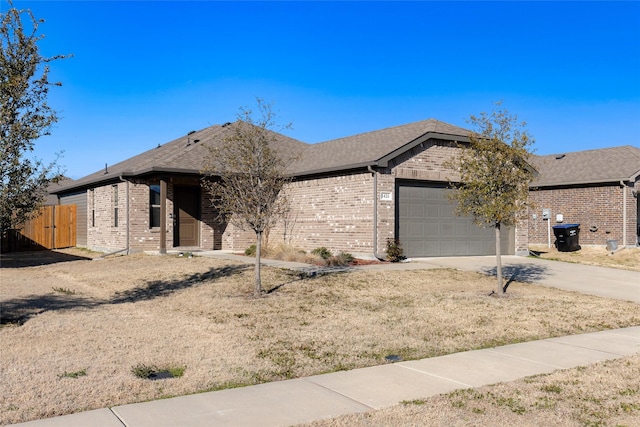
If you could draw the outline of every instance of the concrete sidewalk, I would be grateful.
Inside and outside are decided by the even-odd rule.
[[[403,362],[265,384],[114,407],[25,423],[17,425],[35,427],[141,427],[184,426],[189,427],[212,426],[286,426],[393,406],[404,400],[420,399],[460,389],[510,381],[525,377],[622,357],[640,352],[640,327],[621,329],[541,340],[414,361]]]

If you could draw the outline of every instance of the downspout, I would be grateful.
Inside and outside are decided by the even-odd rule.
[[[625,183],[621,180],[620,183],[623,193],[623,240],[622,247],[626,247],[627,243],[627,194],[626,187]]]
[[[131,254],[130,253],[130,211],[129,188],[129,181],[124,179],[122,173],[119,176],[120,181],[126,183],[126,222],[126,246],[125,250],[127,255]]]
[[[377,174],[375,170],[368,164],[367,168],[370,173],[372,173],[374,179],[373,192],[373,245],[374,247],[373,254],[377,259],[381,260],[385,260],[386,256],[378,253],[378,215],[377,178]]]

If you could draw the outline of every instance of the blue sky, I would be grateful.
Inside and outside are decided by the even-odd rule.
[[[74,57],[51,64],[51,79],[62,81],[63,87],[53,89],[48,101],[62,116],[50,135],[36,142],[36,156],[48,162],[60,150],[67,175],[76,179],[195,130],[235,120],[240,106],[253,106],[256,95],[274,103],[282,123],[294,123],[287,135],[312,143],[431,118],[467,128],[469,115],[492,110],[495,100],[523,120],[534,137],[537,155],[624,145],[640,146],[640,2],[305,2],[131,1],[13,1],[18,8],[30,8],[36,17],[47,20],[39,29],[47,36],[40,44],[43,55],[70,54]],[[0,0],[3,12],[8,7],[6,0]]]

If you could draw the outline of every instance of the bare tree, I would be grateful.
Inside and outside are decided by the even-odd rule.
[[[58,121],[58,116],[47,103],[47,98],[50,87],[62,84],[49,82],[49,62],[66,57],[62,55],[47,58],[40,55],[37,43],[45,36],[38,35],[38,27],[42,20],[36,20],[30,10],[17,10],[9,0],[10,9],[1,15],[0,38],[1,46],[0,61],[0,228],[3,233],[12,228],[17,228],[38,211],[46,195],[46,187],[61,177],[54,162],[45,166],[41,161],[27,157],[34,149],[35,140],[49,134],[52,124]],[[27,30],[22,21],[23,16],[28,19]]]
[[[528,196],[529,185],[534,177],[535,171],[528,162],[531,155],[529,148],[534,141],[525,128],[526,122],[519,123],[517,117],[506,110],[495,110],[490,114],[482,113],[478,116],[471,116],[469,122],[476,128],[469,133],[470,146],[462,146],[460,154],[448,164],[460,173],[459,182],[451,183],[453,189],[449,194],[449,198],[457,202],[456,213],[460,215],[473,215],[475,223],[480,226],[493,226],[495,230],[497,277],[497,288],[499,296],[505,293],[507,288],[503,285],[500,240],[501,242],[501,226],[512,226],[525,217],[530,204]]]
[[[204,185],[210,195],[213,206],[218,210],[220,218],[243,230],[249,229],[255,232],[256,240],[256,254],[254,285],[254,296],[260,296],[262,292],[260,269],[261,250],[263,234],[279,220],[288,211],[289,206],[282,190],[289,179],[285,175],[284,153],[278,152],[275,147],[279,134],[272,131],[276,124],[272,103],[267,103],[257,98],[258,117],[254,118],[253,112],[246,108],[241,108],[236,122],[230,125],[230,133],[223,140],[221,145],[212,147],[204,171]],[[292,127],[288,125],[281,128]]]

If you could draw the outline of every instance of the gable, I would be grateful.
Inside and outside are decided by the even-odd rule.
[[[297,176],[374,166],[386,167],[390,160],[410,150],[421,143],[431,138],[458,141],[468,141],[468,130],[433,119],[388,128],[315,144],[308,146],[300,159],[291,169]]]

